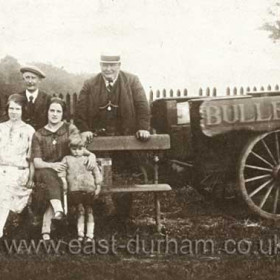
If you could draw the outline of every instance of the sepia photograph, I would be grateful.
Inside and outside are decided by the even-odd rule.
[[[245,280],[279,280],[280,229],[280,0],[70,0],[10,0],[0,2],[0,280],[81,280],[163,280],[184,279],[197,280],[218,279]]]

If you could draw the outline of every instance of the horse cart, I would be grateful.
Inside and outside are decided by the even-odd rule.
[[[275,220],[280,220],[280,92],[255,92],[243,96],[221,97],[192,97],[161,99],[154,101],[152,105],[152,125],[158,133],[170,134],[171,148],[168,152],[168,160],[173,164],[184,167],[188,176],[184,176],[189,183],[203,193],[210,194],[216,197],[224,197],[236,194],[243,199],[250,209],[262,217]]]

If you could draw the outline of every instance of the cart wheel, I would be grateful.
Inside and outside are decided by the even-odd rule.
[[[265,218],[276,220],[280,219],[280,203],[279,199],[280,177],[280,154],[279,150],[280,130],[262,134],[251,139],[244,148],[243,152],[240,159],[238,173],[238,186],[245,201],[248,204],[249,208],[259,215]]]

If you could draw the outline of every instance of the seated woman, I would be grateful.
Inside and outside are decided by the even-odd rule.
[[[48,110],[48,124],[44,127],[40,129],[34,134],[32,144],[32,157],[34,161],[36,181],[36,187],[43,184],[45,187],[45,193],[48,204],[43,217],[42,233],[42,237],[45,241],[50,239],[51,224],[51,220],[61,221],[63,217],[62,197],[63,187],[62,180],[57,174],[66,170],[66,164],[61,162],[64,156],[70,154],[68,143],[69,143],[69,137],[80,133],[74,125],[64,122],[64,119],[66,108],[65,102],[59,98],[52,98]],[[88,156],[86,159],[85,164],[87,164],[88,169],[92,169],[96,164],[96,157],[85,149],[84,155]]]
[[[29,160],[31,152],[31,145],[32,137],[35,131],[31,126],[22,121],[22,109],[24,105],[25,99],[21,96],[17,94],[12,94],[8,100],[8,114],[9,120],[0,124],[0,180],[1,184],[0,193],[0,237],[3,237],[3,230],[10,210],[20,214],[27,204],[33,186],[34,166]]]

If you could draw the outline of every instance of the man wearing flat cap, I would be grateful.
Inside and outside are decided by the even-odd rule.
[[[47,110],[51,97],[43,91],[39,90],[39,86],[42,79],[46,77],[42,70],[35,66],[30,65],[28,66],[24,66],[20,68],[25,85],[26,89],[22,92],[20,94],[25,97],[25,104],[23,112],[23,121],[24,121],[34,127],[35,131],[41,128],[47,124]]]
[[[90,141],[95,134],[108,135],[108,136],[119,135],[135,135],[141,141],[145,141],[149,139],[150,135],[149,131],[150,125],[150,111],[149,106],[145,92],[137,76],[120,70],[121,62],[120,55],[116,55],[106,54],[101,56],[100,62],[101,72],[85,82],[79,96],[75,119],[75,124],[82,133],[83,137]],[[129,215],[132,199],[130,194],[126,194],[121,198],[115,200],[119,218],[125,218]],[[127,157],[130,161],[130,165],[139,163],[139,155],[130,153]],[[125,156],[122,153],[121,159],[125,161]]]
[[[19,93],[20,95],[24,97],[24,104],[22,114],[22,120],[33,127],[36,131],[46,125],[48,120],[47,115],[48,105],[50,101],[51,97],[43,91],[39,90],[39,86],[42,79],[46,77],[42,70],[35,66],[30,65],[28,66],[24,66],[20,68],[25,85],[25,90]],[[20,216],[20,222],[22,226],[19,228],[26,228],[29,224],[29,215],[33,216],[31,223],[38,224],[41,215],[40,212],[40,205],[33,205],[33,209],[36,213],[34,218],[33,214],[29,211],[32,211],[30,207],[24,209]],[[28,228],[24,231],[28,232]]]

